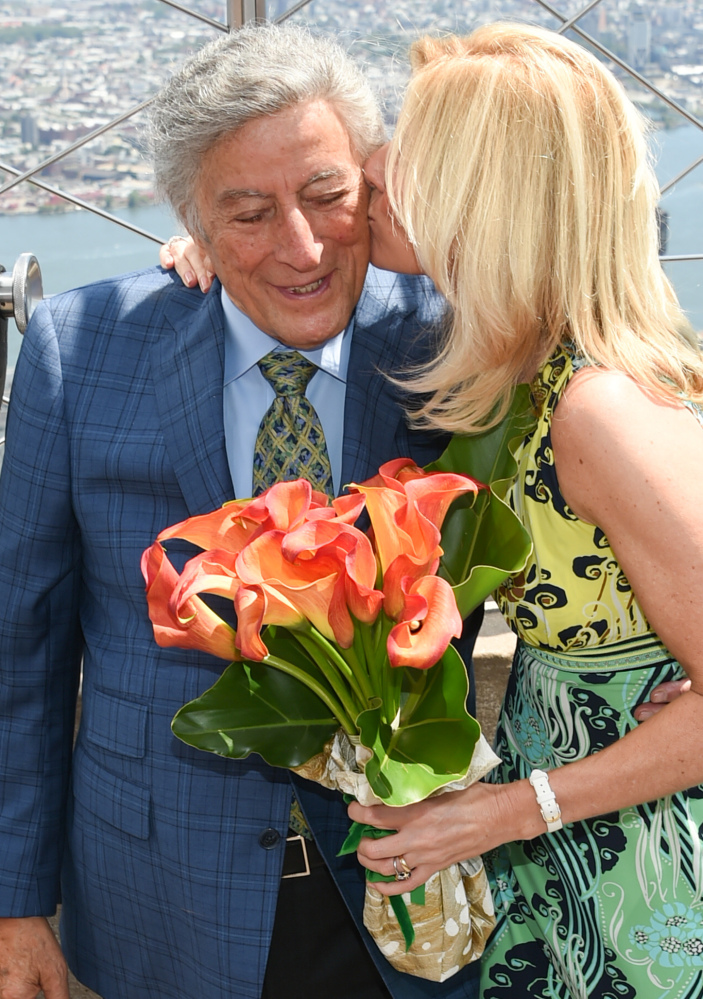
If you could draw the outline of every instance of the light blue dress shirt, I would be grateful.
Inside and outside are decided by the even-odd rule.
[[[263,332],[235,306],[222,288],[221,294],[225,320],[223,412],[227,455],[236,498],[245,498],[251,496],[253,455],[260,422],[275,397],[275,393],[258,368],[257,362],[270,351],[281,346],[280,342]],[[346,329],[315,350],[299,351],[319,368],[307,386],[306,395],[318,414],[324,431],[332,471],[335,493],[340,492],[346,382],[354,320],[353,316]]]

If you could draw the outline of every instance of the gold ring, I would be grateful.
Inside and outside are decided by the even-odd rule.
[[[402,856],[393,857],[393,865],[395,872],[395,881],[404,881],[410,878],[412,874],[412,870]]]

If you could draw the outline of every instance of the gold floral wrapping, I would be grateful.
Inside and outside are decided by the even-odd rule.
[[[407,951],[402,930],[388,899],[371,884],[367,884],[363,916],[364,924],[389,963],[398,970],[432,981],[445,981],[467,964],[479,958],[495,923],[493,902],[482,860],[478,857],[450,867],[435,874],[425,883],[425,904],[412,903],[410,892],[403,895],[415,934],[414,942]],[[351,740],[340,730],[326,746],[324,751],[294,770],[301,776],[352,795],[365,806],[382,803],[374,794],[363,772],[364,763],[371,753],[355,740]],[[448,793],[469,786],[484,776],[500,762],[482,734],[475,747],[469,772],[463,780],[451,782],[436,793]]]
[[[435,873],[425,884],[425,904],[414,904],[409,893],[403,896],[415,931],[415,940],[407,952],[401,929],[388,900],[371,884],[367,884],[364,910],[364,924],[387,960],[396,970],[437,982],[444,982],[467,964],[480,958],[495,923],[494,907],[482,859],[476,858]]]

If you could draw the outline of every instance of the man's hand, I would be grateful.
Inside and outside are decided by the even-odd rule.
[[[0,918],[0,999],[34,999],[41,989],[47,999],[69,999],[67,966],[59,946],[48,922],[44,917],[28,917],[24,918]]]
[[[642,722],[660,711],[665,704],[670,702],[691,689],[691,681],[686,678],[680,680],[664,682],[653,689],[650,696],[650,700],[636,707],[633,714],[637,722]]]

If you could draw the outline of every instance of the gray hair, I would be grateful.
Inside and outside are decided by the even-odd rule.
[[[309,100],[325,100],[333,107],[348,131],[353,149],[363,161],[386,140],[379,106],[363,74],[337,44],[314,35],[297,25],[248,25],[208,45],[191,57],[161,90],[151,108],[147,137],[153,161],[157,191],[166,198],[187,229],[204,237],[194,197],[204,155],[226,136],[231,135],[251,120],[276,113]]]

